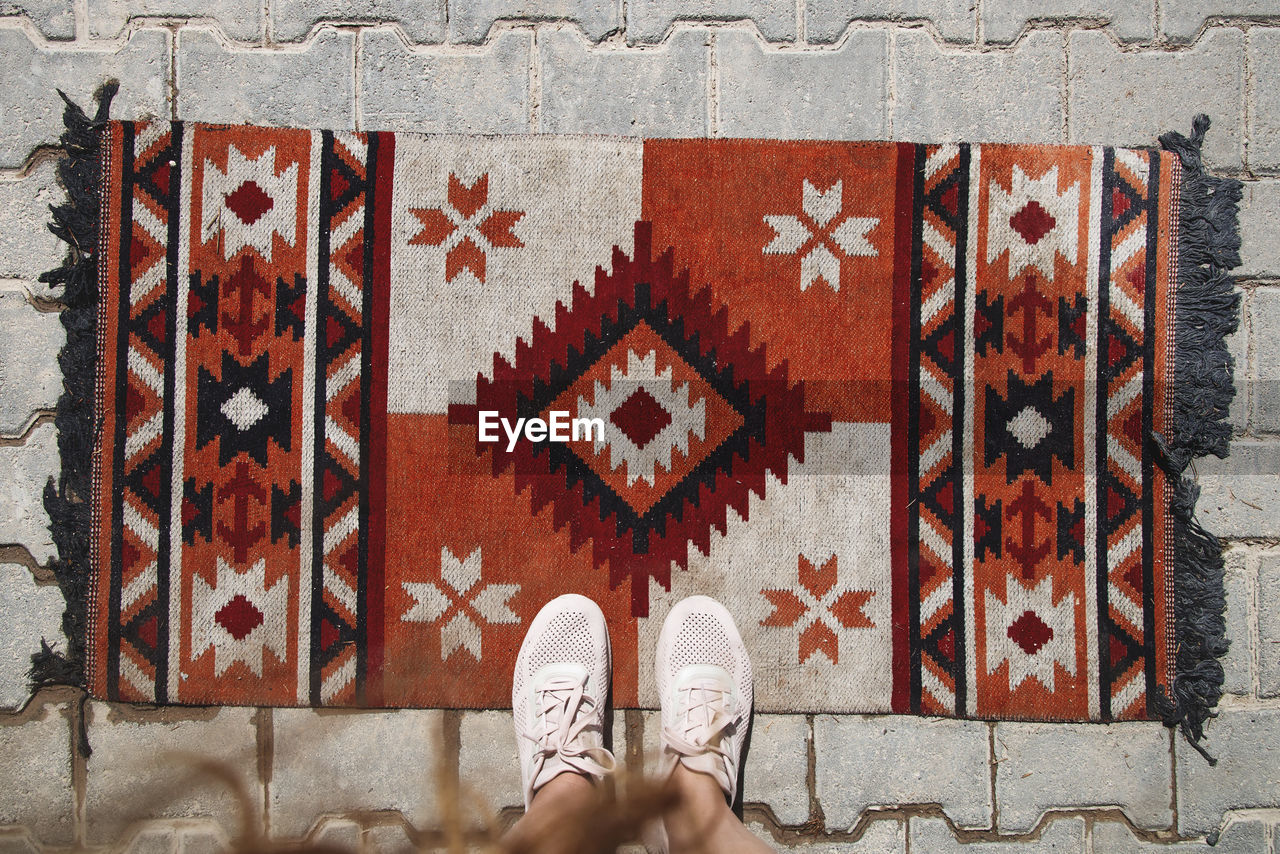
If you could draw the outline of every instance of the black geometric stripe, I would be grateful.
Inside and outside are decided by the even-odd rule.
[[[312,564],[308,569],[311,591],[309,652],[309,678],[310,704],[321,706],[324,668],[333,662],[338,652],[354,646],[356,655],[355,702],[364,702],[367,654],[366,635],[355,628],[366,623],[367,600],[369,487],[367,458],[370,413],[372,256],[373,248],[373,164],[377,155],[377,134],[368,135],[366,175],[362,177],[337,153],[334,133],[326,131],[321,134],[317,244],[315,381],[313,418],[315,491],[312,512]],[[338,361],[348,358],[354,346],[361,361],[359,435],[354,437],[360,449],[360,462],[355,476],[327,450],[325,436],[328,369]],[[352,626],[324,601],[324,533],[334,514],[353,494],[357,495],[356,612]],[[360,273],[361,317],[357,324],[336,301],[331,288],[332,223],[362,193],[364,198],[363,260]],[[327,624],[344,642],[325,646],[322,628]],[[335,199],[335,175],[343,191]],[[325,492],[326,483],[333,487],[330,495]]]
[[[391,168],[391,164],[379,164],[378,154],[381,135],[374,133],[367,136],[366,180],[364,202],[364,238],[362,248],[362,292],[360,357],[361,361],[359,464],[359,508],[356,623],[362,627],[370,625],[368,606],[369,593],[370,513],[371,494],[372,410],[371,398],[374,381],[373,355],[374,303],[374,262],[377,171],[380,165]],[[355,695],[358,703],[364,704],[367,680],[368,652],[368,634],[363,630],[358,632],[355,641],[356,666],[355,681]]]
[[[157,516],[156,601],[144,610],[148,619],[156,619],[154,648],[138,634],[142,613],[125,628],[124,637],[155,667],[154,701],[168,702],[169,599],[170,595],[173,441],[176,376],[173,356],[177,324],[179,220],[182,124],[170,123],[168,146],[151,152],[146,166],[136,167],[136,124],[126,121],[121,128],[122,143],[117,354],[115,383],[116,417],[112,470],[116,487],[113,502],[112,558],[108,610],[110,616],[107,679],[107,697],[119,700],[123,577],[123,516],[126,491]],[[129,465],[123,456],[127,433],[128,353],[132,345],[149,350],[162,362],[160,445],[157,450]],[[164,288],[135,319],[132,315],[132,211],[137,193],[144,193],[166,209],[167,219]],[[167,181],[158,181],[157,171],[168,169]],[[158,320],[163,332],[155,332]]]
[[[1101,196],[1102,219],[1098,289],[1097,458],[1097,580],[1100,717],[1105,721],[1114,719],[1113,700],[1118,681],[1138,661],[1142,663],[1148,710],[1155,695],[1153,553],[1153,458],[1149,438],[1153,430],[1154,380],[1155,265],[1158,216],[1159,156],[1147,151],[1149,170],[1146,198],[1116,170],[1114,149],[1104,149]],[[1142,442],[1140,465],[1141,485],[1136,495],[1113,471],[1107,445],[1110,431],[1108,399],[1119,386],[1121,377],[1138,361],[1142,367]],[[1143,329],[1134,336],[1113,317],[1110,299],[1112,248],[1118,235],[1142,216],[1146,231],[1143,300]],[[1138,640],[1111,616],[1109,546],[1113,536],[1130,523],[1135,512],[1141,515],[1142,639]],[[1116,217],[1112,203],[1118,196],[1129,202],[1126,210]],[[1119,353],[1116,363],[1112,363],[1113,353]]]
[[[961,145],[954,166],[927,194],[924,190],[927,148],[921,144],[915,148],[910,299],[906,441],[909,457],[907,467],[907,550],[910,683],[909,692],[911,713],[921,713],[923,698],[923,672],[926,656],[951,677],[955,690],[955,714],[966,715],[966,652],[963,627],[964,563],[963,523],[965,498],[961,464],[964,436],[954,423],[955,413],[963,411],[965,398],[962,380],[966,359],[971,358],[962,345],[963,327],[959,321],[967,309],[967,298],[964,292],[971,151],[969,145]],[[920,507],[927,507],[952,533],[952,613],[924,635],[920,611],[921,586]],[[927,357],[937,370],[950,378],[953,391],[951,456],[949,462],[933,474],[928,485],[922,488],[919,468],[922,394],[920,379],[922,357]],[[928,336],[924,336],[921,309],[923,302],[923,227],[926,208],[954,235],[955,304]],[[943,350],[939,343],[951,335],[950,353]],[[943,198],[954,192],[954,209]],[[949,635],[949,651],[943,650]]]
[[[968,687],[963,612],[958,606],[964,602],[964,480],[960,463],[963,459],[964,431],[955,428],[955,413],[965,410],[964,363],[971,357],[963,345],[964,326],[959,323],[969,305],[964,289],[966,274],[966,244],[969,238],[969,171],[973,153],[968,145],[961,145],[954,165],[928,193],[923,192],[927,148],[916,146],[914,208],[911,217],[911,294],[906,443],[911,457],[908,463],[908,560],[911,676],[910,689],[911,713],[922,712],[924,656],[950,675],[955,688],[955,714],[966,714]],[[924,637],[919,611],[920,585],[919,508],[925,506],[951,531],[951,614]],[[920,408],[923,400],[920,385],[920,359],[924,356],[952,381],[951,460],[933,475],[927,488],[920,487]],[[932,333],[925,338],[920,310],[923,302],[923,237],[925,208],[954,233],[955,305]],[[940,341],[951,335],[950,355],[941,349]],[[948,193],[955,193],[954,210],[943,201]],[[950,651],[941,646],[950,634]],[[945,491],[950,507],[942,504]]]

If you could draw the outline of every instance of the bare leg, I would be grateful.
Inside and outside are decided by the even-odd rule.
[[[501,840],[504,850],[513,854],[564,854],[581,851],[585,841],[581,836],[585,825],[582,819],[600,802],[600,789],[584,775],[573,773],[562,773],[548,782],[535,793],[529,809]]]
[[[769,854],[772,850],[749,831],[731,810],[717,781],[709,775],[689,770],[679,763],[671,775],[668,785],[680,795],[679,805],[665,817],[665,825],[672,854],[695,852],[702,854],[741,852],[745,854]]]

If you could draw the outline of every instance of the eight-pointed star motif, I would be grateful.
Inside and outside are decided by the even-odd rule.
[[[869,232],[879,224],[879,218],[847,216],[843,209],[843,184],[839,179],[824,192],[805,179],[802,190],[802,212],[800,216],[785,214],[764,216],[764,221],[775,231],[775,237],[761,249],[764,254],[796,255],[800,256],[800,287],[803,291],[820,278],[838,292],[840,285],[841,257],[874,257],[879,253],[868,239]]]
[[[443,248],[445,252],[445,278],[449,283],[464,270],[469,270],[481,283],[485,283],[488,253],[497,248],[519,248],[525,245],[514,233],[515,224],[526,214],[522,211],[494,210],[489,201],[489,176],[487,172],[467,186],[452,172],[448,180],[447,204],[440,208],[409,208],[420,224],[419,231],[409,240],[409,244]]]
[[[838,583],[838,559],[834,554],[818,568],[802,553],[798,557],[798,584],[789,589],[764,589],[760,591],[773,606],[773,612],[760,624],[767,627],[796,629],[798,636],[798,661],[801,665],[816,652],[822,652],[834,665],[839,663],[839,629],[873,628],[874,624],[863,610],[875,591],[853,589]]]
[[[481,584],[482,555],[479,546],[463,560],[459,560],[446,546],[441,549],[441,586],[431,582],[403,582],[403,588],[415,601],[401,617],[402,622],[441,623],[441,660],[447,660],[458,648],[465,648],[478,663],[482,657],[482,625],[510,624],[519,623],[519,617],[510,609],[509,600],[520,590],[517,584]]]

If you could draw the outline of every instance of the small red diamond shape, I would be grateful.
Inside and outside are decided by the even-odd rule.
[[[138,392],[132,383],[128,383],[126,390],[125,410],[126,420],[131,420],[146,406],[146,401],[142,394]]]
[[[1113,668],[1120,664],[1126,655],[1128,651],[1124,642],[1114,634],[1110,634],[1110,662]]]
[[[1141,561],[1136,561],[1131,564],[1129,569],[1125,571],[1124,576],[1125,579],[1133,591],[1141,595],[1144,589],[1143,576],[1143,567]]]
[[[950,629],[938,642],[938,650],[945,656],[947,660],[954,662],[955,658],[955,634],[954,629]]]
[[[640,388],[610,414],[610,421],[624,433],[638,448],[642,448],[671,423],[672,419],[670,415],[645,388]]]
[[[321,649],[327,651],[340,636],[338,629],[327,619],[321,620],[320,635]]]
[[[1118,187],[1114,187],[1112,197],[1113,217],[1118,220],[1127,212],[1131,205],[1129,197]]]
[[[1056,224],[1056,219],[1036,201],[1031,200],[1009,219],[1010,224],[1029,245],[1034,245],[1053,229]]]
[[[923,284],[927,286],[931,285],[934,280],[940,271],[937,267],[930,263],[928,259],[924,258],[921,263],[921,280]]]
[[[1016,620],[1012,623],[1007,631],[1007,635],[1028,655],[1034,654],[1053,637],[1053,629],[1047,625],[1033,611],[1027,610]]]
[[[170,172],[169,162],[165,160],[154,172],[152,176],[152,182],[161,193],[167,196],[169,192]]]
[[[263,615],[242,594],[238,594],[216,612],[215,619],[238,641],[242,640],[263,622]]]
[[[136,236],[131,239],[129,253],[129,259],[136,269],[145,269],[149,264],[152,255],[151,248]]]
[[[147,323],[147,327],[152,336],[160,343],[164,343],[167,329],[166,323],[167,319],[165,314],[161,312],[157,312]]]
[[[151,617],[138,626],[138,635],[151,649],[155,649],[158,637],[158,621],[156,617]]]
[[[236,190],[225,197],[226,206],[246,225],[251,225],[272,208],[274,203],[270,196],[266,194],[258,184],[250,179],[240,185]]]
[[[199,511],[195,504],[191,499],[184,497],[181,506],[182,522],[184,526],[189,526],[197,516]]]
[[[331,197],[335,200],[340,199],[350,186],[348,181],[338,168],[334,167],[331,171],[330,181],[331,185]]]
[[[957,211],[958,193],[958,184],[953,184],[945,191],[939,199],[939,203],[954,217]]]

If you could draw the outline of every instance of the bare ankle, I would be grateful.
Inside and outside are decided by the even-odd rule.
[[[561,805],[567,806],[580,804],[584,801],[594,800],[598,794],[594,781],[584,774],[569,771],[557,775],[537,790],[533,796],[530,811]]]
[[[708,774],[692,770],[678,762],[668,781],[668,786],[679,792],[682,802],[697,804],[702,809],[717,804],[728,806],[723,792],[715,778]]]

